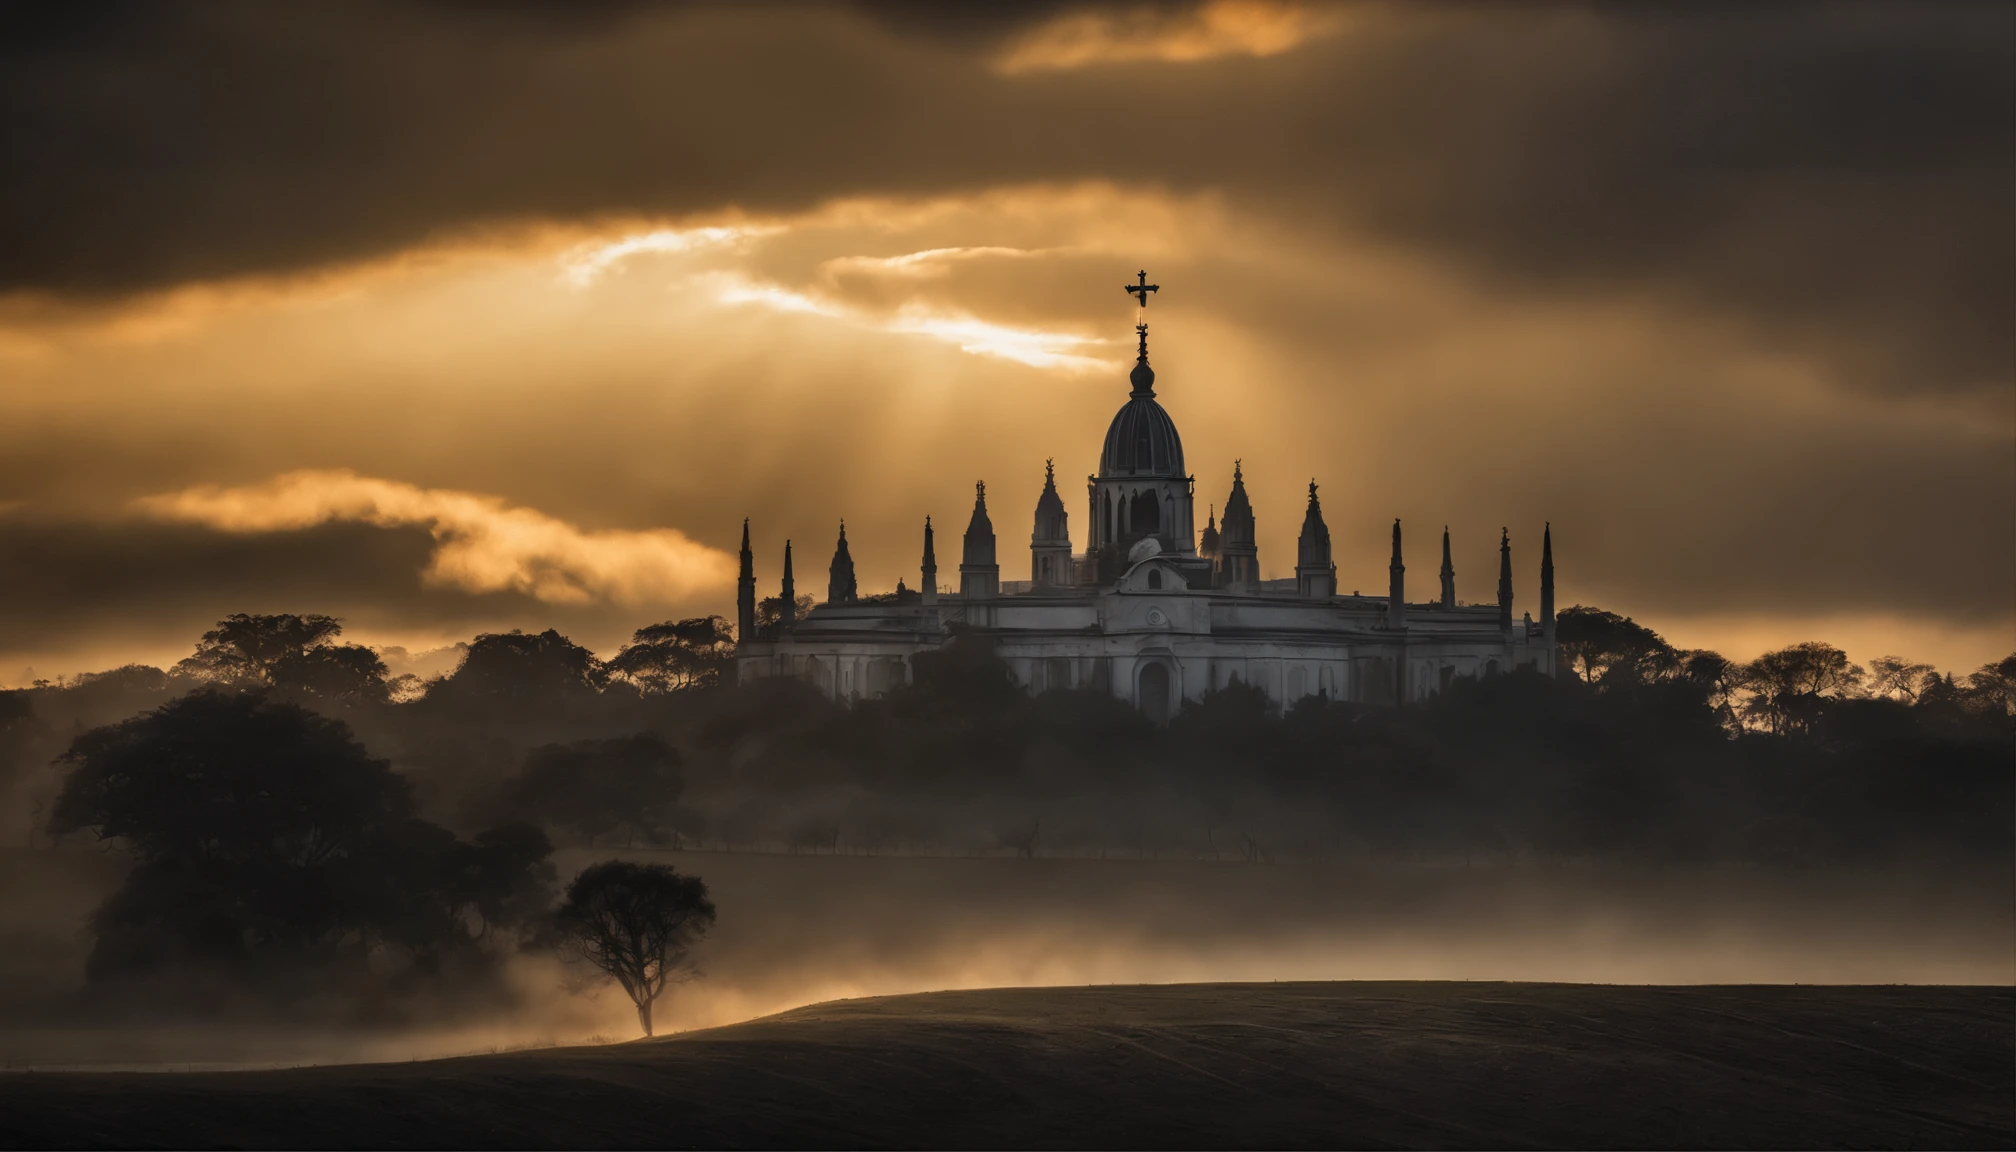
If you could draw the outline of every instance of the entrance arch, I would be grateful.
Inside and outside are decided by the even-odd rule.
[[[1171,717],[1171,680],[1168,666],[1158,661],[1144,664],[1138,675],[1138,688],[1137,699],[1142,710],[1154,724],[1166,724]]]

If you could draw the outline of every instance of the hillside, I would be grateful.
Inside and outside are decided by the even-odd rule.
[[[650,1041],[409,1063],[204,1074],[31,1073],[0,1077],[0,1142],[10,1146],[1251,1146],[2008,1146],[2016,1137],[2016,991],[2008,988],[1751,986],[1657,987],[1467,983],[1299,983],[1009,989],[935,993],[820,1004],[756,1021]]]

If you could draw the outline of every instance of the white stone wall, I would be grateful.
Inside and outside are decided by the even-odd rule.
[[[1387,630],[1383,599],[1234,595],[1146,587],[1150,572],[1163,571],[1173,585],[1176,569],[1151,560],[1135,566],[1114,590],[1091,594],[1073,591],[970,601],[948,596],[930,610],[916,605],[821,606],[782,642],[749,644],[738,661],[741,679],[790,674],[805,679],[836,700],[874,698],[910,680],[912,655],[939,646],[959,627],[986,628],[1018,681],[1032,691],[1102,686],[1139,707],[1144,671],[1154,664],[1168,677],[1170,701],[1191,700],[1236,681],[1257,686],[1284,706],[1314,694],[1373,704],[1419,701],[1444,690],[1454,679],[1527,666],[1551,674],[1554,654],[1548,641],[1517,628],[1510,638],[1498,630],[1495,608],[1411,609],[1404,630]]]

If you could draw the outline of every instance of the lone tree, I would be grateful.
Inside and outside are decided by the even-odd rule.
[[[667,984],[691,978],[689,950],[712,926],[716,914],[703,882],[698,877],[682,876],[669,866],[607,861],[584,869],[569,886],[564,904],[556,915],[556,925],[569,947],[619,983],[634,1001],[645,1036],[653,1035],[652,1006]]]

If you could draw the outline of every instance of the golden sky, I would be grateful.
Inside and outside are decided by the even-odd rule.
[[[1083,546],[1083,487],[1132,363],[1135,269],[1164,286],[1148,307],[1158,394],[1181,430],[1202,506],[1220,505],[1243,459],[1267,575],[1289,574],[1308,480],[1320,482],[1343,588],[1383,589],[1389,521],[1404,520],[1411,594],[1432,596],[1442,525],[1452,530],[1460,598],[1493,598],[1498,528],[1512,531],[1521,610],[1536,610],[1538,534],[1553,522],[1563,604],[1595,603],[1735,657],[1811,637],[1966,669],[2016,648],[2016,384],[2010,370],[2011,20],[2005,8],[1709,10],[1287,5],[1254,1],[1162,6],[1052,6],[962,18],[902,6],[483,8],[231,5],[135,17],[124,29],[58,19],[11,38],[3,91],[34,129],[4,135],[0,266],[0,683],[183,655],[204,625],[229,611],[333,612],[362,640],[423,650],[486,630],[556,626],[606,654],[643,623],[729,608],[741,520],[750,516],[766,595],[792,538],[800,588],[818,592],[842,517],[865,590],[915,582],[923,516],[956,541],[984,479],[1007,579],[1027,577],[1026,538],[1049,457]]]

